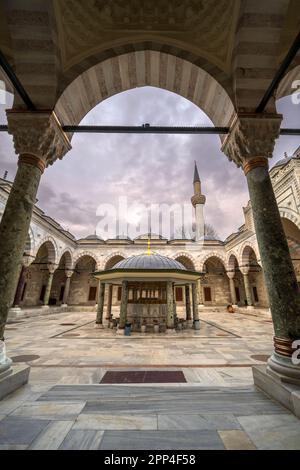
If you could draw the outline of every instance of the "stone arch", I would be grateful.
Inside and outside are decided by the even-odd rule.
[[[250,258],[251,252],[254,252],[256,259],[257,262],[260,266],[260,259],[259,252],[257,247],[254,243],[250,241],[246,241],[241,247],[239,253],[239,260],[238,258],[240,268],[244,269],[249,267],[250,263]]]
[[[300,65],[298,65],[289,70],[289,71],[283,78],[280,83],[277,89],[276,98],[277,99],[279,99],[292,94],[297,90],[299,94],[299,83],[297,89],[293,88],[293,83],[297,80],[299,80],[300,72]]]
[[[27,237],[24,251],[26,255],[28,255],[33,256],[35,244],[34,235],[32,227],[30,225]]]
[[[102,269],[104,269],[104,270],[112,268],[116,263],[127,257],[123,252],[113,252],[104,259],[102,265]]]
[[[210,252],[199,261],[199,270],[203,272],[204,270],[204,265],[206,261],[210,258],[214,257],[218,259],[224,266],[225,271],[226,269],[226,260],[220,253],[216,252]]]
[[[58,264],[60,263],[63,257],[65,257],[65,265],[66,269],[71,269],[73,265],[73,257],[71,252],[67,247],[66,250],[65,248],[61,254],[60,253],[60,258]]]
[[[58,259],[58,250],[57,245],[54,239],[50,236],[43,238],[34,251],[34,256],[36,256],[40,248],[45,244],[47,248],[48,252],[48,259],[49,263],[56,264]]]
[[[300,231],[300,216],[296,214],[290,210],[285,208],[279,208],[280,217],[284,219],[287,219],[294,223]]]
[[[77,125],[90,110],[103,100],[116,94],[136,87],[149,86],[161,88],[176,93],[192,102],[204,111],[216,126],[225,126],[229,123],[234,111],[232,102],[227,92],[215,78],[198,65],[169,53],[153,50],[140,50],[132,52],[128,52],[103,60],[84,71],[74,79],[69,84],[62,93],[55,106],[55,111],[61,122]],[[81,96],[83,99],[74,99],[74,96]]]
[[[195,271],[196,270],[195,265],[196,267],[196,262],[195,260],[189,253],[185,252],[180,252],[172,256],[173,259],[178,261],[182,263],[187,269]]]
[[[234,251],[232,251],[228,253],[226,259],[226,270],[228,270],[230,272],[234,271],[237,264],[238,269],[239,267],[238,254]],[[235,263],[236,260],[236,265]]]
[[[97,257],[94,252],[88,251],[81,251],[77,253],[73,259],[73,262],[72,269],[75,269],[76,265],[81,258],[85,256],[89,256],[90,258],[94,259],[95,263],[95,268],[98,269],[99,269],[100,263]]]

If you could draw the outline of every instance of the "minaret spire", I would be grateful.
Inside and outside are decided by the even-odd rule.
[[[193,182],[194,190],[194,194],[201,194],[201,183],[199,175],[196,161],[194,161],[194,177]]]
[[[195,160],[193,185],[194,189],[194,194],[191,199],[191,201],[195,209],[196,229],[196,241],[198,241],[204,237],[204,216],[203,211],[206,200],[206,196],[202,194],[201,189],[201,183],[199,175],[196,161]]]

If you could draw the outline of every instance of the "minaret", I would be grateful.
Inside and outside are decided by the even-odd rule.
[[[194,188],[194,194],[191,199],[192,204],[195,208],[196,232],[196,241],[198,241],[204,237],[204,212],[203,212],[205,201],[206,203],[206,198],[201,192],[201,183],[197,167],[196,161],[195,161],[193,186]]]

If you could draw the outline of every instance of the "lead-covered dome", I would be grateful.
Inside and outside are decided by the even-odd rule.
[[[124,270],[143,270],[147,269],[158,270],[181,270],[188,271],[183,264],[166,256],[155,254],[148,255],[147,254],[132,256],[123,260],[122,260],[115,265],[113,267],[111,270],[123,269]]]

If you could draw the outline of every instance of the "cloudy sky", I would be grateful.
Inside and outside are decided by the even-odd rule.
[[[99,204],[112,204],[117,207],[119,197],[126,196],[129,205],[138,202],[146,205],[153,204],[189,204],[192,193],[193,165],[197,161],[203,192],[206,196],[205,215],[206,222],[213,226],[223,240],[244,223],[242,207],[246,205],[248,200],[248,192],[245,178],[242,172],[220,152],[220,141],[218,136],[210,135],[190,136],[186,135],[84,134],[75,134],[72,140],[72,149],[63,159],[47,169],[43,175],[38,193],[38,206],[78,238],[94,233],[100,218],[96,214]],[[150,87],[143,87],[119,94],[108,99],[96,106],[84,119],[80,124],[140,125],[147,122],[153,125],[213,125],[207,116],[192,103],[173,93]],[[8,169],[8,180],[13,180],[16,170],[17,157],[14,153],[11,137],[4,133],[0,133],[0,177]],[[280,100],[277,110],[285,115],[283,127],[295,127],[299,124],[300,105],[292,104],[290,97]],[[285,151],[290,155],[300,144],[300,137],[291,137],[285,136],[278,139],[273,158],[274,163],[283,156]],[[6,123],[4,108],[11,106],[11,97],[8,97],[6,106],[1,105],[0,114],[0,123]]]

